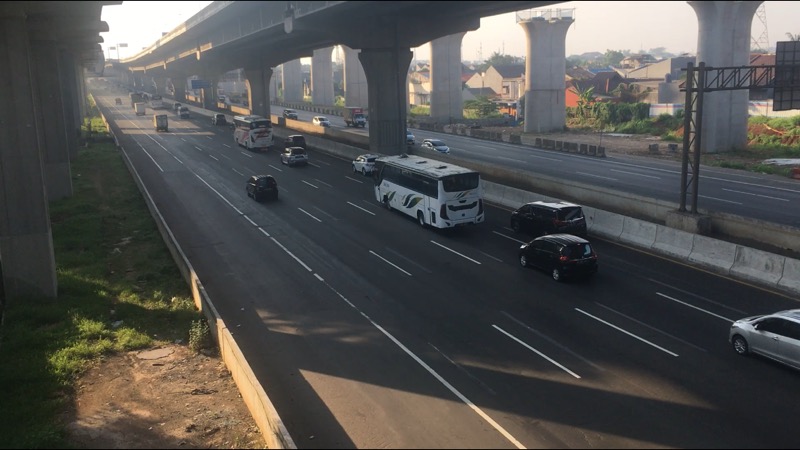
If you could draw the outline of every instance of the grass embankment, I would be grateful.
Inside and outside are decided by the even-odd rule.
[[[155,224],[118,150],[107,140],[98,139],[78,151],[78,157],[71,164],[73,196],[49,204],[58,286],[58,297],[55,301],[38,298],[6,299],[0,330],[0,448],[57,448],[66,446],[64,428],[60,415],[73,402],[75,378],[105,354],[140,349],[178,340],[188,341],[191,331],[204,321],[191,300],[189,290],[161,237]],[[94,131],[103,128],[98,117],[91,121]],[[95,131],[95,138],[104,135]]]

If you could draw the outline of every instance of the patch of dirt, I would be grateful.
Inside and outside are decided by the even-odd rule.
[[[99,449],[134,448],[267,448],[264,439],[252,418],[230,374],[219,355],[212,351],[196,354],[185,345],[173,344],[164,347],[115,355],[106,358],[90,369],[77,380],[73,407],[65,414],[69,440],[76,448]]]

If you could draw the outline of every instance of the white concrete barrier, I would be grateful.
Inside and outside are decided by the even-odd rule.
[[[800,260],[789,258],[785,258],[785,261],[782,276],[778,283],[779,287],[787,289],[795,293],[800,297]]]
[[[628,217],[624,217],[622,230],[619,237],[622,242],[629,243],[649,249],[651,248],[655,241],[657,228],[657,224],[641,220]]]
[[[688,257],[689,261],[725,274],[727,275],[734,263],[736,252],[736,245],[732,243],[726,242],[703,236],[695,235],[693,242],[692,251]]]
[[[622,232],[624,219],[624,216],[612,213],[599,209],[595,209],[591,215],[586,215],[588,232],[599,235],[603,237],[618,239]]]
[[[784,270],[785,257],[763,251],[741,246],[737,246],[733,265],[729,271],[732,275],[751,280],[777,284],[780,280],[783,274]]]
[[[652,249],[680,259],[686,259],[690,255],[692,251],[694,235],[685,231],[661,225],[657,226],[655,241],[652,246]]]

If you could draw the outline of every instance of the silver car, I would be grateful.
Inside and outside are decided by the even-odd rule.
[[[744,355],[752,353],[761,355],[795,368],[800,370],[800,309],[792,309],[765,315],[754,316],[738,320],[732,324],[729,334],[729,340],[737,354]]]
[[[441,153],[447,154],[451,153],[449,147],[442,141],[438,139],[424,139],[421,145],[421,147]]]

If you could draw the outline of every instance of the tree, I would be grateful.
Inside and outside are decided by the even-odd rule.
[[[464,110],[474,111],[475,115],[480,118],[488,117],[492,115],[497,112],[497,105],[489,100],[487,96],[481,96],[474,100],[468,100],[464,102]]]
[[[638,103],[648,97],[652,89],[648,87],[648,88],[642,91],[641,86],[631,83],[620,83],[611,93],[620,98],[620,102],[627,103]]]
[[[525,59],[522,57],[507,55],[494,52],[485,62],[475,67],[479,73],[484,72],[491,66],[501,65],[516,64],[521,64],[525,62]]]
[[[624,53],[622,51],[612,50],[607,50],[604,55],[606,65],[611,66],[618,66],[625,57]]]
[[[573,90],[578,94],[579,98],[576,107],[576,116],[582,119],[586,119],[591,106],[595,101],[594,92],[594,86],[591,86],[583,90],[579,85],[574,85]]]
[[[791,41],[800,41],[800,34],[794,34],[787,32],[786,35],[789,39]]]

